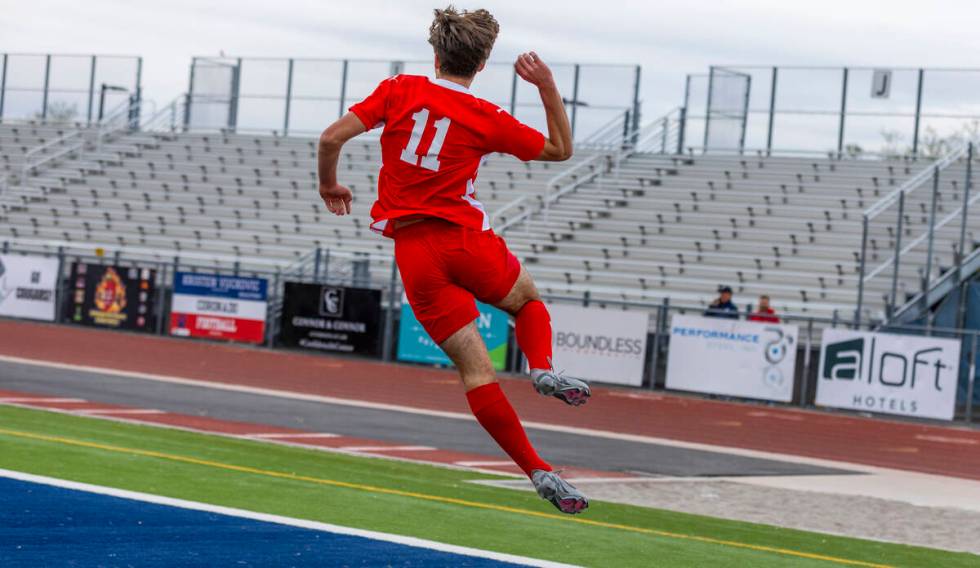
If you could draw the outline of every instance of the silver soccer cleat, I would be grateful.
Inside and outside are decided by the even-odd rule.
[[[531,479],[539,496],[544,499],[549,501],[563,513],[572,514],[578,514],[588,508],[589,504],[588,498],[577,489],[559,476],[558,472],[539,470],[533,470]]]
[[[532,372],[532,378],[535,390],[539,393],[546,396],[553,396],[573,406],[585,404],[591,395],[590,386],[583,380],[563,376],[562,372],[536,370]]]

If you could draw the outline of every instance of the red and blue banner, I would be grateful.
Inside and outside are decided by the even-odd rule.
[[[184,272],[175,272],[170,321],[170,334],[177,336],[232,340],[253,343],[264,342],[267,309],[268,283],[266,279]]]

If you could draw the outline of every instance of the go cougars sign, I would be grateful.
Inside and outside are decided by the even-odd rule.
[[[816,401],[818,405],[869,411],[949,420],[953,418],[960,357],[960,341],[930,337],[872,333],[830,329],[824,331]]]

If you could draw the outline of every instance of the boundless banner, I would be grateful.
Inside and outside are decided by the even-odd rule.
[[[67,317],[70,321],[84,325],[147,332],[155,331],[155,271],[150,269],[81,263],[74,263],[72,267]]]
[[[558,369],[566,369],[570,375],[593,381],[638,386],[642,384],[644,373],[649,315],[644,312],[585,308],[565,305],[550,305],[549,310],[552,316],[554,365]]]
[[[381,290],[326,285],[286,282],[281,321],[280,341],[285,346],[330,352],[351,353],[380,356],[381,310]]]

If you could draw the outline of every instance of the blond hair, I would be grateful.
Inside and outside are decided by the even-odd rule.
[[[430,28],[429,41],[439,59],[440,71],[448,75],[464,77],[473,77],[489,56],[499,31],[499,24],[487,10],[482,9],[459,12],[451,5],[444,9],[434,9],[435,16]]]

